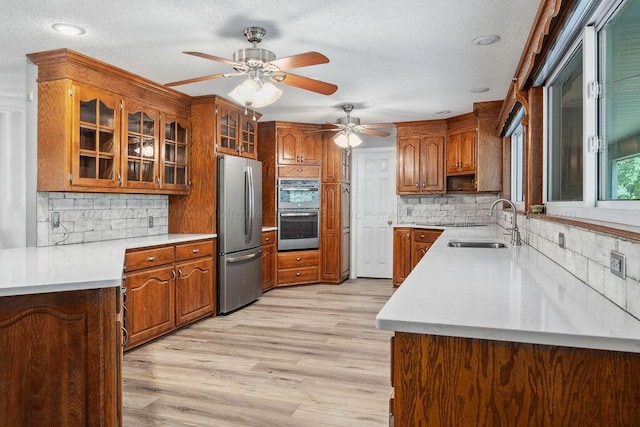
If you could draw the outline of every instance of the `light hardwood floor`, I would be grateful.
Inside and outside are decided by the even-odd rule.
[[[388,426],[388,401],[391,391],[389,379],[389,339],[393,333],[375,329],[375,315],[394,291],[390,280],[357,279],[338,285],[312,285],[275,289],[264,294],[256,303],[229,315],[206,319],[125,354],[123,371],[124,426]]]

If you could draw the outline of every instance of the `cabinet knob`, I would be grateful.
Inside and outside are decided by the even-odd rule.
[[[265,241],[269,241],[270,239],[271,238],[267,237],[266,236]]]
[[[296,260],[297,261],[301,261],[301,257],[297,257]]]
[[[297,278],[298,277],[302,275],[302,273],[298,272],[296,274]]]
[[[423,233],[422,235],[421,233],[420,238],[424,238],[425,237]]]
[[[419,189],[419,182],[416,182],[415,187],[416,185],[416,189]]]
[[[197,249],[193,249],[192,252],[192,253],[196,254],[199,253],[199,249],[195,248]]]
[[[154,256],[149,256],[147,259],[148,262],[151,262],[156,261],[157,258]]]

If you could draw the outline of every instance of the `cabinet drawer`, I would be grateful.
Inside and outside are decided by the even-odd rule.
[[[276,232],[274,231],[269,231],[267,232],[263,232],[262,235],[262,246],[272,245],[275,244],[276,236]]]
[[[174,246],[166,246],[162,247],[131,251],[127,251],[125,255],[125,267],[126,271],[132,271],[166,264],[173,263],[174,259]]]
[[[277,264],[279,269],[306,267],[317,267],[319,264],[319,257],[317,251],[307,251],[303,252],[278,253],[278,259]]]
[[[413,231],[413,240],[416,242],[429,243],[433,243],[438,238],[441,233],[440,231],[416,229],[415,229]]]
[[[320,178],[320,166],[310,166],[294,165],[289,166],[278,166],[278,177],[301,177]]]
[[[209,240],[210,241],[203,241],[181,244],[176,245],[176,260],[179,261],[196,258],[213,255],[213,242]]]
[[[278,276],[277,280],[279,285],[285,285],[318,282],[319,280],[319,271],[317,267],[306,267],[302,268],[296,268],[292,269],[278,270]]]

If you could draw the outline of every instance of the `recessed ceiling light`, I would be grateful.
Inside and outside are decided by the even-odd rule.
[[[475,38],[472,42],[473,44],[482,46],[485,45],[489,45],[498,42],[500,39],[500,37],[496,35],[484,35],[486,36],[482,36]]]
[[[472,93],[482,93],[487,92],[491,89],[484,87],[481,87],[477,88],[473,88],[469,91]]]
[[[86,32],[83,28],[70,24],[61,23],[57,23],[52,25],[52,29],[63,34],[68,35],[81,35]]]
[[[435,112],[435,114],[440,115],[450,114],[453,111],[449,110],[443,110]]]

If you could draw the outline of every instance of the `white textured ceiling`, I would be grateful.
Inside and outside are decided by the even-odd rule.
[[[231,59],[235,49],[250,46],[242,34],[246,26],[263,26],[268,32],[260,46],[282,57],[310,51],[322,52],[331,63],[297,69],[294,73],[336,84],[339,88],[335,94],[326,96],[283,85],[284,94],[278,102],[262,109],[263,119],[320,123],[333,122],[343,115],[340,104],[353,103],[357,106],[353,114],[365,123],[443,118],[471,111],[473,102],[504,99],[539,4],[537,0],[330,0],[317,1],[299,0],[135,0],[85,1],[53,0],[0,0],[3,24],[0,28],[0,110],[23,109],[25,104],[25,72],[28,53],[60,48],[68,48],[161,83],[229,71],[228,66],[180,53],[186,50],[203,52]],[[242,78],[236,77],[182,86],[175,88],[191,95],[218,94],[225,96]],[[76,24],[86,29],[86,34],[78,37],[65,36],[51,30],[51,25],[57,22]],[[471,42],[475,37],[496,33],[502,40],[491,46],[475,46]],[[475,87],[487,87],[491,91],[479,94],[469,93]],[[435,115],[440,110],[452,110],[451,115]]]

